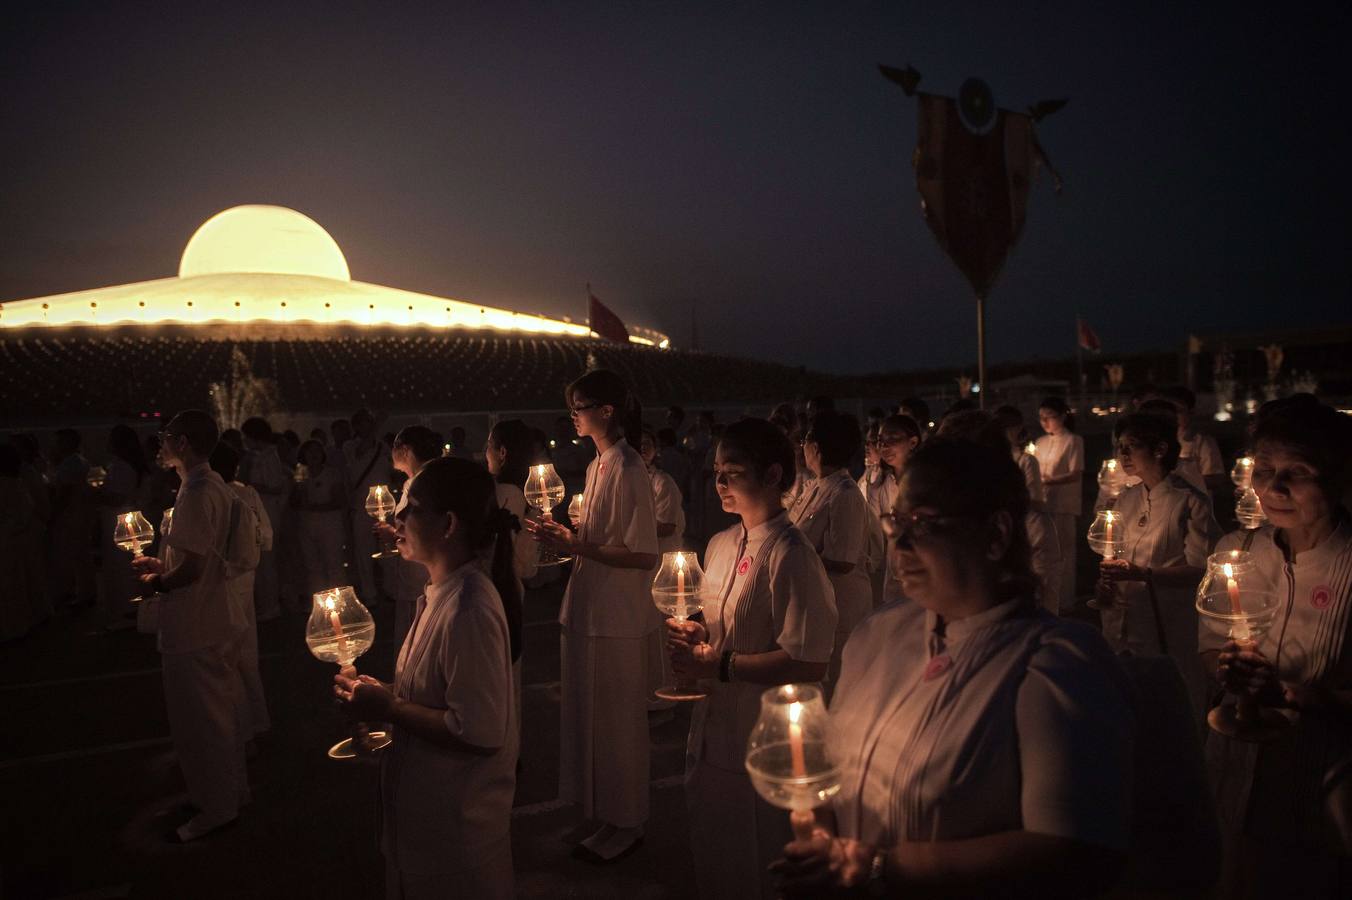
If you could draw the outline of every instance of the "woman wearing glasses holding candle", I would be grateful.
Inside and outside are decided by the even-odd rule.
[[[694,709],[687,752],[686,797],[697,882],[701,899],[775,897],[766,869],[790,835],[787,816],[758,797],[743,766],[748,738],[759,714],[761,693],[769,687],[788,682],[814,682],[825,676],[831,655],[837,617],[830,581],[808,538],[792,524],[779,499],[793,479],[794,449],[782,431],[766,420],[744,419],[727,427],[715,451],[716,487],[723,509],[741,521],[711,538],[706,554],[704,623],[668,621],[669,644],[676,673],[703,679],[709,684],[709,696]]]
[[[1147,412],[1122,416],[1115,428],[1116,452],[1123,475],[1140,479],[1139,483],[1123,490],[1114,508],[1114,520],[1125,549],[1121,558],[1102,560],[1096,589],[1104,635],[1115,650],[1136,655],[1168,655],[1177,663],[1199,722],[1205,711],[1205,677],[1195,646],[1198,624],[1194,595],[1219,532],[1208,496],[1174,471],[1179,451],[1176,424],[1170,419]]]
[[[580,844],[576,854],[592,863],[610,863],[629,853],[641,840],[648,815],[649,745],[647,716],[648,672],[648,636],[656,627],[651,596],[652,573],[660,558],[651,482],[637,450],[642,424],[640,406],[618,374],[593,369],[568,386],[565,395],[578,436],[592,438],[599,454],[586,468],[584,515],[576,535],[562,523],[534,519],[526,524],[532,534],[575,560],[561,608],[560,798],[580,805],[585,818],[599,820],[603,825]]]
[[[410,631],[399,652],[393,685],[385,685],[370,676],[335,676],[335,693],[355,720],[392,722],[395,739],[380,757],[380,844],[386,860],[386,897],[395,900],[438,897],[511,898],[513,885],[509,829],[518,745],[511,691],[511,641],[505,609],[516,589],[511,553],[512,516],[498,506],[492,476],[468,460],[449,458],[429,461],[409,485],[407,501],[396,515],[396,544],[402,557],[425,567],[429,578]],[[480,559],[492,549],[491,579]]]
[[[1208,732],[1206,752],[1226,844],[1223,888],[1234,897],[1345,897],[1352,893],[1352,649],[1348,624],[1352,619],[1352,524],[1341,500],[1352,481],[1352,420],[1306,394],[1266,404],[1255,422],[1253,484],[1269,522],[1254,532],[1235,532],[1220,540],[1218,552],[1248,547],[1260,575],[1281,600],[1274,623],[1255,647],[1243,647],[1202,631],[1202,657],[1229,691],[1254,692],[1263,706],[1289,709],[1292,725],[1275,742],[1252,744]]]
[[[847,647],[832,707],[829,750],[843,777],[832,805],[820,809],[813,839],[791,843],[777,867],[786,896],[816,897],[868,885],[886,896],[1086,897],[1111,884],[1124,861],[1128,837],[1129,775],[1133,726],[1126,680],[1101,636],[1084,624],[1057,618],[1038,606],[1024,525],[1027,497],[1022,476],[1007,451],[937,436],[916,451],[903,474],[896,508],[893,559],[909,602],[887,605],[856,628]]]
[[[1075,605],[1076,569],[1076,548],[1080,534],[1077,523],[1082,507],[1082,482],[1084,466],[1084,440],[1074,432],[1074,417],[1064,399],[1056,396],[1043,399],[1039,409],[1039,423],[1045,433],[1036,440],[1035,447],[1045,498],[1045,508],[1054,526],[1059,551],[1055,569],[1047,579],[1056,583],[1055,590],[1063,613]]]
[[[828,410],[814,416],[803,439],[802,446],[807,468],[814,478],[789,512],[789,521],[801,530],[820,558],[831,584],[837,615],[834,649],[823,687],[828,703],[833,683],[839,674],[840,654],[851,631],[872,610],[873,597],[867,569],[870,513],[847,467],[859,447],[859,428],[855,417]]]

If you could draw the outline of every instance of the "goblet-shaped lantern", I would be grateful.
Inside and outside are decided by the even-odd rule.
[[[306,641],[312,655],[323,662],[336,663],[345,674],[355,675],[354,661],[371,647],[374,640],[375,627],[370,612],[360,602],[351,586],[341,586],[314,593],[312,612],[306,626]],[[357,756],[353,738],[347,738],[331,747],[327,753],[331,758],[344,759]],[[391,741],[386,732],[373,732],[368,735],[360,733],[354,737],[370,741],[370,750],[381,749]]]
[[[92,488],[99,488],[103,486],[106,480],[106,470],[100,466],[92,466],[87,470],[86,477],[86,483]]]
[[[140,510],[118,514],[114,528],[114,541],[119,548],[133,554],[133,558],[141,558],[142,548],[152,542],[154,538],[153,527]]]
[[[568,514],[570,521],[575,529],[580,527],[581,521],[583,515],[585,502],[583,494],[579,493],[573,495],[568,506]]]
[[[304,483],[308,478],[308,467],[303,463],[297,463],[293,471],[293,480],[297,483]]]
[[[661,566],[654,578],[652,592],[653,602],[660,611],[682,623],[690,616],[702,610],[705,575],[695,554],[682,551],[670,551],[663,554]],[[708,695],[699,689],[693,679],[679,678],[675,685],[664,685],[654,693],[661,699],[681,702],[699,700]]]
[[[1116,458],[1107,458],[1102,463],[1097,478],[1097,482],[1104,495],[1110,498],[1118,498],[1125,486],[1126,478]]]
[[[796,837],[801,840],[810,839],[813,820],[813,810],[829,801],[841,788],[841,772],[829,757],[826,744],[827,713],[819,687],[810,685],[788,684],[766,690],[762,695],[760,715],[749,737],[745,765],[754,788],[770,804],[791,811],[791,821]]]
[[[566,495],[566,487],[551,463],[532,465],[524,489],[524,493],[527,503],[541,510],[541,520],[548,522],[553,521],[552,510],[561,503]],[[557,565],[569,561],[572,557],[562,555],[547,544],[542,543],[540,549],[539,566]]]
[[[1240,494],[1236,504],[1236,519],[1245,529],[1255,529],[1263,525],[1267,520],[1259,498],[1251,486],[1244,489]]]
[[[1125,536],[1123,532],[1123,524],[1121,515],[1110,509],[1096,511],[1095,517],[1088,531],[1087,537],[1090,548],[1097,554],[1107,559],[1116,559],[1121,557],[1125,551]],[[1090,599],[1087,604],[1091,609],[1102,609],[1112,604],[1101,600],[1096,597]]]
[[[1250,489],[1254,464],[1253,457],[1245,456],[1237,459],[1231,471],[1231,478],[1233,482],[1240,491]]]
[[[1281,599],[1268,580],[1258,571],[1252,553],[1242,550],[1231,550],[1213,554],[1208,560],[1207,572],[1199,586],[1196,597],[1196,607],[1201,621],[1210,631],[1236,643],[1247,650],[1254,650],[1271,625],[1281,604]],[[1290,722],[1277,711],[1260,707],[1255,696],[1247,692],[1239,694],[1233,706],[1224,704],[1212,709],[1206,720],[1214,731],[1240,740],[1260,742],[1275,739]]]
[[[396,501],[389,487],[383,484],[378,484],[370,487],[365,501],[365,511],[378,522],[387,523],[396,506]],[[398,555],[397,551],[382,539],[376,552],[371,554],[371,558],[375,559],[389,557]]]

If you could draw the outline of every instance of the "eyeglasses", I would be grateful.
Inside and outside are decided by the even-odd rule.
[[[909,544],[916,540],[924,540],[934,537],[950,534],[961,526],[975,521],[978,517],[969,515],[942,516],[913,514],[902,517],[892,513],[885,513],[880,518],[885,535],[898,545]]]
[[[591,402],[593,403],[570,406],[570,412],[575,415],[578,413],[589,410],[598,408],[606,404],[595,402]]]

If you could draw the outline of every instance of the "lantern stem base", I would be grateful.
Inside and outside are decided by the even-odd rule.
[[[797,841],[807,841],[811,840],[815,822],[815,814],[813,810],[799,810],[790,811],[790,819],[792,830]]]
[[[691,702],[704,699],[709,695],[694,684],[683,684],[678,682],[674,685],[665,685],[653,692],[658,699],[677,702]]]
[[[1270,742],[1277,739],[1292,723],[1278,711],[1267,708],[1255,708],[1254,713],[1251,717],[1241,717],[1236,707],[1223,705],[1213,709],[1208,713],[1207,720],[1208,724],[1213,731],[1236,740],[1258,743]]]
[[[364,754],[359,754],[354,738],[347,738],[332,746],[327,752],[329,758],[341,760],[352,759]],[[375,731],[366,735],[369,752],[377,752],[392,744],[392,738],[386,731]]]

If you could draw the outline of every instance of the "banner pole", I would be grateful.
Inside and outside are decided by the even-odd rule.
[[[1084,411],[1086,400],[1086,381],[1083,369],[1083,347],[1081,339],[1081,318],[1077,314],[1076,321],[1076,327],[1075,344],[1076,348],[1078,409],[1083,421]]]
[[[977,299],[977,332],[978,354],[978,401],[979,409],[985,410],[988,387],[986,377],[986,361],[984,299],[984,294],[978,292]]]

